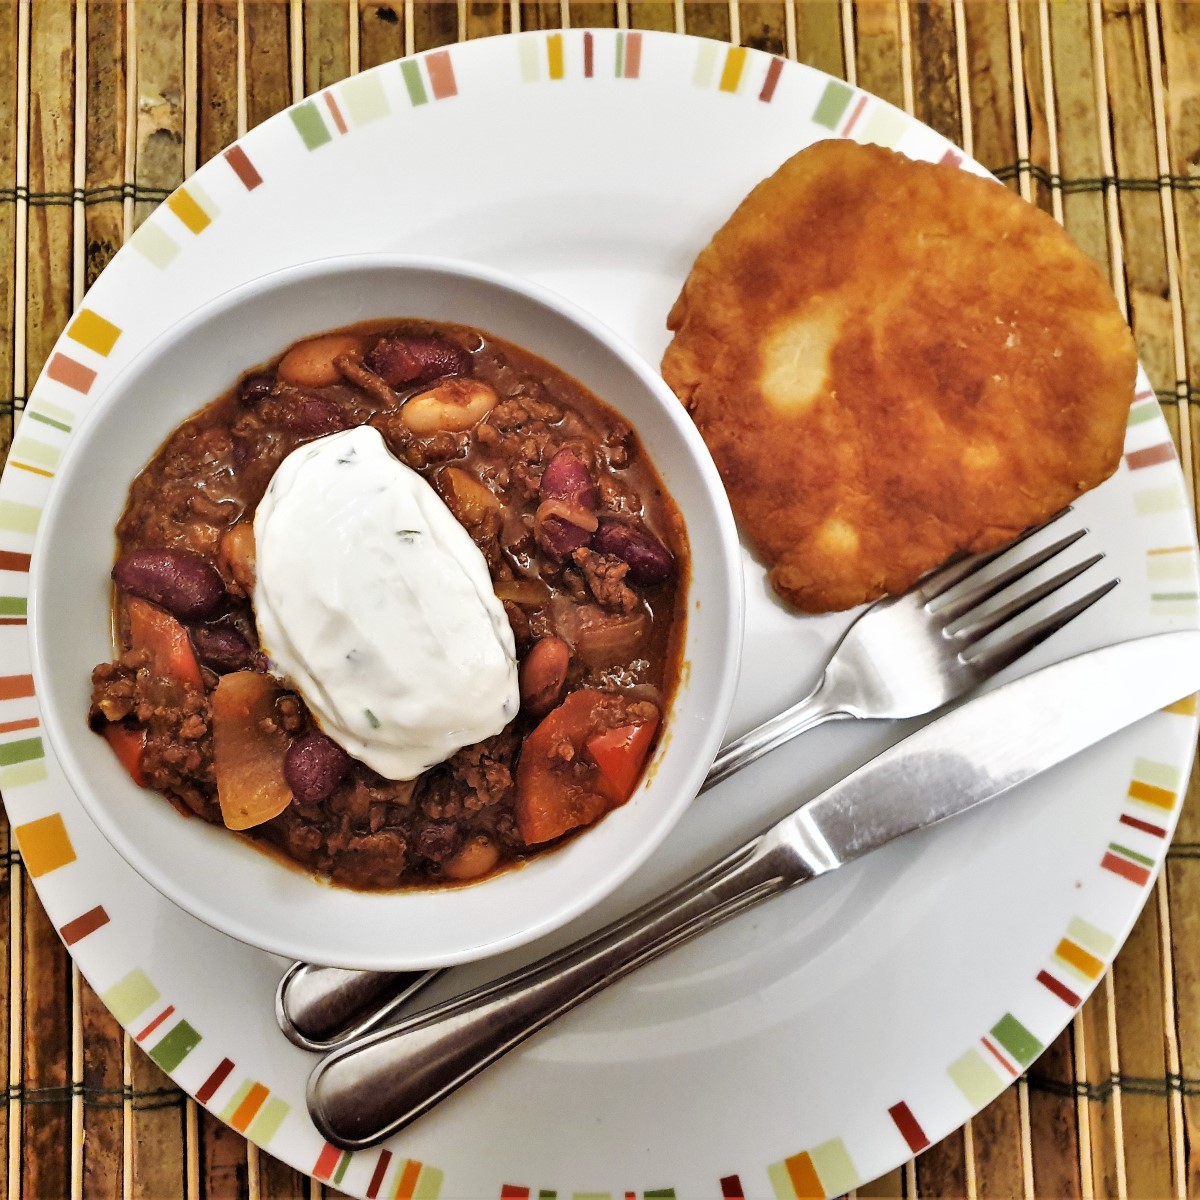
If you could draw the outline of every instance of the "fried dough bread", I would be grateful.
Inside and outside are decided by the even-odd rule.
[[[752,191],[699,255],[667,320],[674,337],[661,364],[664,378],[687,407],[716,460],[743,532],[768,567],[775,591],[805,612],[839,610],[906,589],[949,556],[998,547],[1107,478],[1118,466],[1138,365],[1133,339],[1102,272],[1051,218],[998,184],[952,166],[917,162],[880,147],[828,139],[799,152]]]

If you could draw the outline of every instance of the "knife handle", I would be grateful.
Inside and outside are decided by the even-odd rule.
[[[315,1124],[331,1143],[354,1150],[376,1143],[407,1125],[541,1028],[633,970],[756,903],[824,870],[821,856],[772,829],[664,895],[593,935],[507,976],[425,1010],[336,1051],[317,1066],[308,1083],[308,1107]]]

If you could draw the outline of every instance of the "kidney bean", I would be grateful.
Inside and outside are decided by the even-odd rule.
[[[267,398],[271,393],[275,384],[275,378],[269,374],[258,374],[249,376],[242,380],[239,390],[240,401],[247,405],[253,405]]]
[[[232,628],[216,625],[200,625],[191,630],[192,641],[198,656],[203,664],[219,674],[224,674],[250,668],[254,657],[254,650],[242,635]]]
[[[592,511],[596,509],[598,498],[597,488],[587,467],[567,448],[557,452],[546,465],[540,483],[540,492],[542,499],[558,499],[570,502]]]
[[[225,594],[224,583],[217,568],[204,556],[191,551],[176,549],[140,549],[123,554],[113,567],[111,577],[122,590],[160,605],[180,619],[196,619],[211,615],[219,606]]]
[[[284,776],[294,796],[303,803],[316,803],[330,796],[350,769],[352,761],[343,749],[321,732],[313,730],[290,744],[284,758]]]
[[[563,561],[576,549],[588,544],[594,535],[585,529],[557,516],[550,516],[538,522],[535,528],[535,538],[545,553],[557,561]]]
[[[419,855],[439,863],[453,855],[459,847],[460,835],[456,826],[449,822],[432,822],[420,828],[416,835],[414,848]]]
[[[470,354],[461,347],[443,338],[431,336],[414,336],[410,337],[382,339],[364,358],[365,365],[393,388],[427,382],[443,377],[468,375],[472,373],[472,360]]]
[[[557,703],[565,683],[570,661],[570,649],[566,642],[556,637],[548,636],[542,638],[535,643],[522,663],[519,674],[519,688],[522,705],[529,713],[539,716],[549,712]]]
[[[319,397],[299,397],[289,401],[280,411],[281,421],[288,430],[303,437],[318,437],[352,428],[356,423],[351,415],[334,401]]]
[[[612,555],[629,564],[629,578],[634,582],[647,585],[660,583],[671,577],[675,568],[674,557],[655,537],[643,529],[616,520],[602,520],[592,539],[592,547],[599,552]]]

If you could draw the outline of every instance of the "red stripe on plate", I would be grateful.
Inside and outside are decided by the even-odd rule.
[[[228,1078],[234,1067],[233,1061],[224,1057],[196,1094],[196,1100],[203,1105],[208,1103],[224,1081]]]
[[[905,1102],[899,1102],[887,1110],[911,1150],[915,1153],[925,1148],[930,1144],[927,1136]]]
[[[392,1158],[392,1153],[388,1150],[383,1148],[367,1189],[368,1200],[375,1200]]]
[[[224,152],[224,157],[239,179],[248,190],[252,190],[262,183],[262,178],[241,147],[235,145]]]
[[[135,1041],[140,1042],[144,1040],[152,1033],[167,1019],[175,1012],[174,1005],[170,1005],[144,1027],[140,1032],[135,1035]]]
[[[1037,974],[1037,980],[1057,997],[1074,1009],[1082,1003],[1081,998],[1044,969]]]
[[[1124,813],[1120,818],[1121,823],[1141,831],[1161,838],[1166,836],[1167,831],[1163,828],[1154,824],[1131,816]]]
[[[1169,441],[1126,454],[1126,463],[1131,470],[1136,470],[1159,464],[1174,462],[1176,457],[1173,444]]]
[[[783,67],[783,60],[776,57],[770,63],[764,83],[759,96],[761,102],[771,102]]]
[[[1109,852],[1104,855],[1101,864],[1102,868],[1139,885],[1144,885],[1149,881],[1151,872],[1146,868]]]
[[[65,945],[72,945],[108,923],[110,919],[103,907],[97,906],[63,925],[59,931]]]

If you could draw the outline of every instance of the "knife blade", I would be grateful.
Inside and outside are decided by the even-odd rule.
[[[1156,710],[1200,689],[1200,629],[1140,638],[1078,655],[978,696],[905,738],[722,859],[656,900],[589,937],[509,975],[427,1009],[344,1047],[320,1062],[308,1081],[308,1108],[318,1128],[335,1145],[352,1150],[375,1144],[410,1123],[539,1029],[637,967],[766,898],[832,870],[902,836],[967,811],[1011,789]]]

